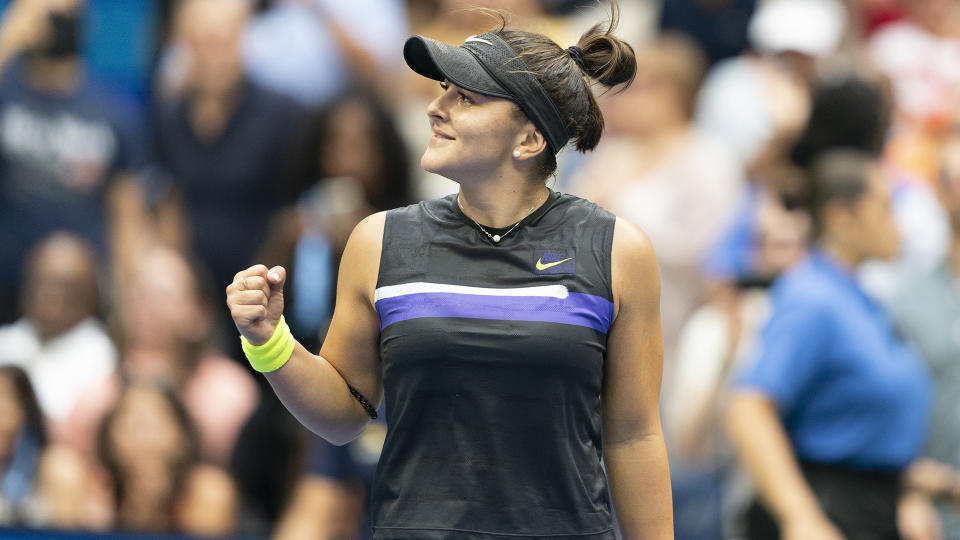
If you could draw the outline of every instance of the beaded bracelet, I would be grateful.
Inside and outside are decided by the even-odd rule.
[[[269,340],[261,345],[254,345],[245,337],[241,335],[241,344],[244,352],[253,369],[262,373],[272,372],[280,368],[288,361],[292,354],[296,343],[282,314],[280,319]]]
[[[364,409],[368,416],[372,419],[378,419],[378,413],[376,412],[376,408],[371,405],[369,401],[352,386],[348,384],[348,388],[351,394],[359,403]]]

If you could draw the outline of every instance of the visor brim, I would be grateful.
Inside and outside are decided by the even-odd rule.
[[[509,93],[505,90],[489,75],[476,57],[466,49],[421,36],[412,36],[406,42],[403,49],[404,58],[409,67],[415,72],[425,77],[439,81],[447,80],[457,86],[480,94],[507,99],[512,99]]]

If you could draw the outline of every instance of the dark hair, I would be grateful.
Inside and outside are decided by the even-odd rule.
[[[636,60],[633,48],[629,44],[613,35],[619,21],[619,7],[616,0],[611,0],[611,14],[607,24],[597,24],[582,35],[576,45],[580,50],[579,55],[582,60],[582,69],[573,55],[542,34],[506,28],[506,19],[501,15],[501,27],[491,31],[503,39],[517,52],[539,81],[556,107],[578,152],[588,152],[596,147],[603,131],[604,120],[587,78],[609,88],[623,83],[621,91],[631,84],[636,71]],[[556,170],[556,156],[551,152],[542,152],[538,166],[539,178],[545,178]]]
[[[0,375],[9,379],[13,385],[17,401],[23,412],[24,420],[23,433],[36,441],[41,449],[45,447],[47,440],[44,419],[36,394],[27,374],[22,368],[11,365],[0,366]]]
[[[890,108],[883,90],[876,84],[857,77],[846,77],[822,83],[814,92],[812,108],[807,125],[791,151],[790,159],[800,167],[807,167],[822,153],[830,149],[842,147],[856,149],[874,156],[880,156],[885,136],[889,127]]]
[[[198,462],[200,453],[199,435],[183,404],[172,391],[165,387],[145,385],[125,385],[114,407],[101,421],[97,434],[97,445],[98,457],[110,475],[113,485],[115,502],[119,506],[130,490],[137,487],[129,485],[120,461],[110,439],[110,432],[113,427],[119,411],[133,389],[145,389],[155,392],[161,396],[170,408],[176,423],[184,436],[185,441],[180,460],[170,464],[170,473],[173,478],[173,497],[175,498],[182,490],[191,467]]]
[[[815,238],[823,232],[825,210],[828,205],[835,202],[848,206],[854,205],[868,189],[870,169],[878,165],[877,157],[858,149],[842,148],[823,153],[814,160],[808,170],[808,176],[810,184],[809,209],[813,225]]]
[[[321,148],[327,145],[332,135],[331,130],[333,118],[342,107],[356,103],[370,113],[373,119],[375,143],[382,160],[382,169],[380,173],[382,188],[380,192],[366,194],[370,205],[377,210],[386,210],[406,205],[412,202],[409,158],[405,143],[394,118],[379,98],[370,90],[363,88],[353,88],[339,94],[314,116],[310,123],[299,173],[300,179],[307,187],[321,179],[331,176],[331,172],[322,170],[318,157]]]

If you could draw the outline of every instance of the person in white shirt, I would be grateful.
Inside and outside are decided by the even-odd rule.
[[[113,373],[116,365],[116,349],[96,316],[98,300],[95,253],[85,241],[69,233],[54,233],[35,246],[25,265],[22,304],[23,317],[12,324],[0,328],[0,365],[17,365],[25,370],[35,388],[42,411],[48,422],[53,440],[57,439],[79,396],[89,387],[98,384]]]

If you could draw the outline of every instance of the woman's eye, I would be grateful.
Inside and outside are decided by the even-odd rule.
[[[472,104],[473,100],[469,96],[462,92],[457,92],[459,100],[468,104]],[[439,83],[441,89],[445,91],[449,89],[450,87],[449,83],[445,81]]]

